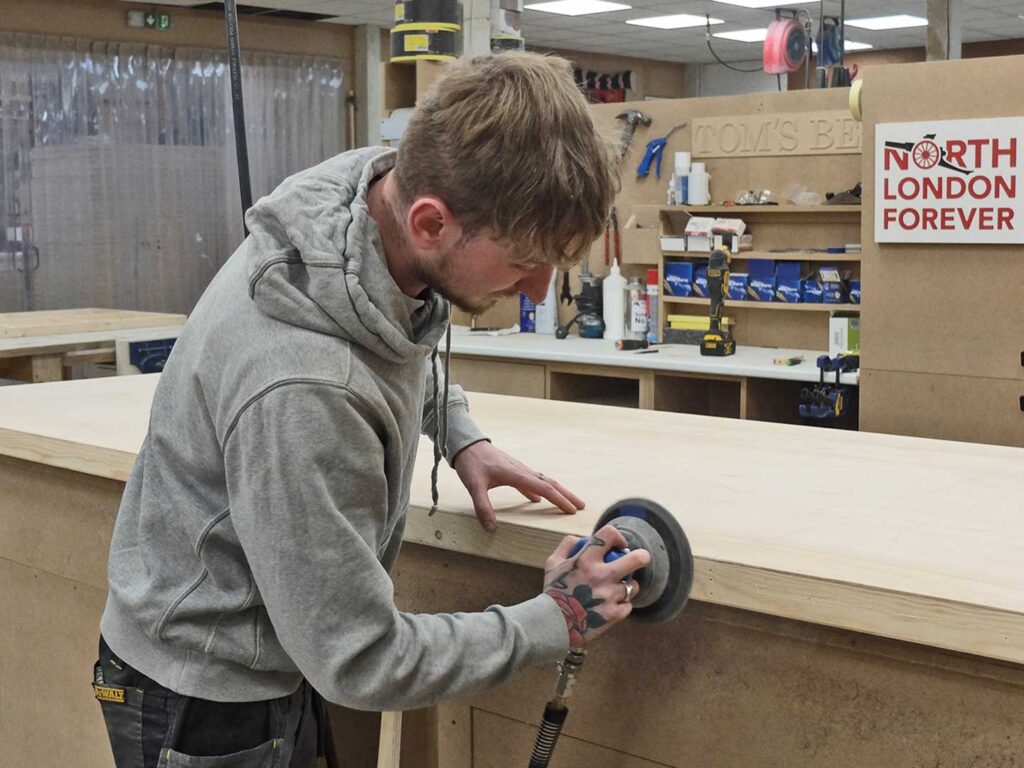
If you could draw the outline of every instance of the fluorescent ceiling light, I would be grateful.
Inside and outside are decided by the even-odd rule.
[[[526,5],[525,9],[570,16],[577,16],[623,10],[630,10],[632,6],[601,0],[555,0],[551,2],[545,2]]]
[[[844,51],[854,51],[872,49],[874,46],[870,44],[847,40],[844,40]],[[813,53],[816,53],[818,48],[817,41],[812,41],[811,47]]]
[[[706,17],[687,14],[670,15],[626,20],[627,24],[664,29],[675,29],[705,26],[709,22],[713,25],[725,23],[723,20],[711,18],[709,21]]]
[[[781,6],[799,4],[795,1],[787,2],[784,0],[712,0],[719,3],[753,9],[772,8]]]
[[[846,20],[846,25],[869,30],[879,31],[927,26],[927,19],[904,14],[879,17]]]
[[[714,37],[735,41],[752,43],[765,41],[767,34],[767,28],[760,28],[756,29],[751,29],[728,32],[714,33]]]

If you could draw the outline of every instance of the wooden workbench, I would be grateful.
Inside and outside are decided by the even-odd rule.
[[[186,320],[185,315],[95,308],[40,311],[0,314],[0,377],[38,383],[61,380],[73,365],[114,362],[116,343],[122,339],[136,341],[175,337]]]
[[[592,647],[558,756],[561,766],[833,766],[1010,765],[1024,750],[1024,535],[1024,450],[516,398],[475,395],[472,412],[495,443],[580,492],[590,504],[584,513],[566,517],[502,489],[492,495],[503,512],[496,535],[481,532],[454,472],[442,470],[440,512],[428,518],[430,451],[421,449],[405,546],[394,575],[398,602],[406,610],[472,610],[529,597],[541,586],[538,567],[563,534],[587,534],[604,507],[624,496],[647,495],[674,511],[690,537],[698,563],[693,602],[672,626],[622,626]],[[107,546],[121,488],[144,435],[154,375],[5,388],[0,394],[0,456],[0,481],[8,491],[0,503],[0,615],[14,618],[0,638],[3,679],[0,700],[0,764],[109,766],[100,717],[87,685],[104,596]],[[497,690],[440,707],[434,717],[439,764],[445,768],[523,766],[554,676],[540,668]]]
[[[470,391],[677,412],[786,423],[802,423],[799,415],[800,389],[820,380],[815,361],[825,350],[741,346],[729,357],[702,357],[698,345],[664,344],[642,352],[616,350],[612,341],[571,336],[564,339],[533,333],[502,335],[471,331],[466,326],[453,326],[451,376]],[[841,384],[856,387],[859,382],[859,372],[842,373]],[[842,424],[856,428],[856,398],[851,398],[853,405]],[[804,362],[791,366],[774,365],[774,359],[802,357]],[[826,378],[833,383],[835,373]]]

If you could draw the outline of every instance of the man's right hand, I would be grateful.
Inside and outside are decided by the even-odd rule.
[[[609,524],[597,531],[577,555],[570,558],[570,553],[580,539],[572,536],[566,537],[546,562],[544,591],[556,601],[561,609],[569,632],[571,646],[577,647],[597,637],[630,614],[633,605],[626,598],[628,591],[634,599],[639,589],[636,580],[629,580],[632,590],[628,590],[623,580],[650,563],[650,554],[644,550],[633,551],[610,563],[604,563],[604,556],[611,549],[628,549],[628,543],[618,530]]]

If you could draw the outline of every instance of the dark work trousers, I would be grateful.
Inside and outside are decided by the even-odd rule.
[[[101,705],[117,768],[162,768],[174,766],[193,768],[314,768],[318,765],[337,766],[325,702],[305,680],[292,695],[263,701],[222,703],[175,694],[118,659],[101,637],[93,684],[94,692]]]

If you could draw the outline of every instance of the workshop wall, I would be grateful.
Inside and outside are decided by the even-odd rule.
[[[689,66],[687,71],[688,85],[692,86],[692,96],[705,97],[776,92],[780,90],[779,83],[781,78],[782,90],[787,90],[786,75],[782,75],[778,80],[776,76],[763,73],[760,60],[734,63],[737,68],[756,71],[738,71],[715,63]]]
[[[693,149],[693,120],[728,116],[772,116],[825,113],[849,115],[847,89],[804,91],[707,98],[642,101],[591,106],[598,125],[611,140],[618,142],[624,124],[615,117],[626,108],[637,108],[653,118],[651,127],[638,129],[632,145],[621,162],[621,188],[615,203],[623,237],[623,274],[644,278],[647,268],[658,266],[661,225],[658,208],[665,205],[673,153]],[[821,194],[849,189],[861,179],[861,153],[826,153],[790,155],[716,157],[706,158],[713,202],[733,199],[739,189],[770,189],[781,199],[782,192],[794,182]],[[755,309],[733,306],[725,313],[736,322],[737,344],[826,350],[828,343],[828,312],[789,308]],[[820,247],[857,241],[859,230],[856,215],[832,216],[827,206],[799,220],[747,222],[754,232],[754,249]],[[687,123],[668,139],[660,181],[654,174],[641,179],[634,173],[650,140],[664,135],[673,125]],[[518,320],[518,299],[504,299],[478,318],[479,325],[507,327]],[[604,258],[604,238],[593,243],[588,263],[593,274],[607,274]],[[672,314],[707,314],[706,305],[672,305]],[[559,305],[559,322],[571,320],[576,306]],[[471,318],[463,312],[454,312],[454,323],[468,325]],[[578,268],[570,272],[573,292],[579,290]],[[632,215],[637,214],[637,229],[625,228]],[[850,268],[859,271],[859,265],[851,261]],[[743,218],[742,209],[736,209],[736,216]]]
[[[626,95],[631,100],[642,100],[648,98],[681,98],[687,95],[686,89],[687,67],[681,64],[638,58],[530,46],[530,50],[545,53],[552,53],[566,58],[584,70],[591,70],[606,74],[612,74],[628,70],[632,71],[636,79],[636,87]]]
[[[126,19],[128,10],[147,10],[153,7],[144,3],[126,3],[119,0],[5,0],[0,18],[0,30],[66,35],[101,40],[148,43],[162,45],[178,45],[226,49],[226,36],[223,13],[219,11],[202,11],[181,7],[167,7],[162,10],[171,14],[172,27],[164,32],[127,27]],[[239,20],[240,38],[244,50],[323,56],[342,59],[347,72],[352,72],[353,28],[338,24],[320,24],[276,18],[261,18],[242,15]]]
[[[858,66],[862,72],[879,65],[926,62],[925,47],[887,50],[876,50],[847,54],[844,60],[849,64]],[[1008,56],[1024,54],[1024,39],[1009,39],[966,43],[962,47],[962,59]],[[791,74],[788,81],[788,90],[802,90],[805,86],[805,77],[804,70],[802,67],[798,72]]]
[[[130,4],[107,0],[42,0],[34,3],[14,3],[0,19],[0,60],[4,76],[0,129],[5,139],[0,158],[0,231],[30,232],[25,269],[11,257],[0,271],[0,312],[97,306],[154,311],[188,312],[243,236],[226,60],[226,37],[223,14],[171,8],[172,26],[167,32],[135,30],[125,25]],[[241,31],[250,167],[254,200],[273,189],[283,178],[346,149],[345,96],[351,68],[351,28],[244,17]]]
[[[883,123],[1017,116],[1024,114],[1024,91],[1006,86],[1024,79],[1024,56],[871,67],[863,72],[864,150],[863,278],[871,293],[862,311],[861,429],[873,431],[1024,447],[1024,305],[1019,288],[1024,284],[1024,261],[1020,245],[878,244],[874,242],[874,201],[875,125]]]

